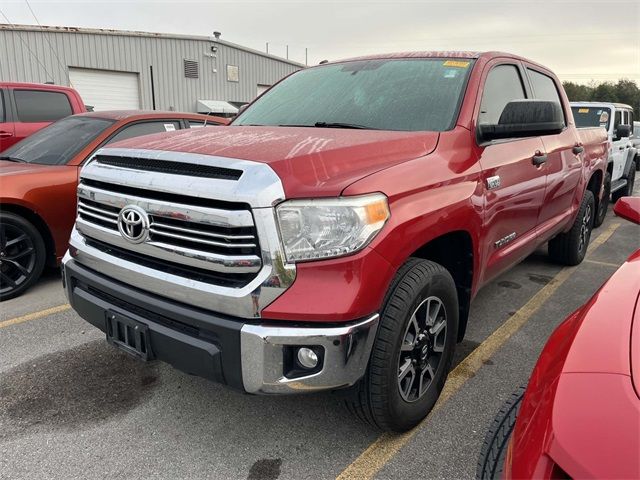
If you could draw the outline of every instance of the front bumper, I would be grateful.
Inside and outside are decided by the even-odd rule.
[[[362,377],[366,369],[377,328],[379,316],[375,314],[356,322],[327,326],[315,324],[249,321],[215,313],[147,293],[102,275],[81,265],[67,254],[63,260],[63,278],[70,305],[87,321],[106,333],[108,312],[114,312],[148,325],[150,347],[155,358],[162,360],[187,373],[196,375],[252,393],[276,394],[297,393],[342,388],[352,385]],[[307,373],[291,366],[297,346],[310,346],[322,353],[320,366]]]

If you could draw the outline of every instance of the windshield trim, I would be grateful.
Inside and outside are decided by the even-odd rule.
[[[453,130],[458,123],[461,110],[468,88],[471,75],[475,67],[477,58],[462,58],[450,56],[444,57],[433,57],[395,57],[376,59],[371,60],[400,61],[448,61],[446,60],[458,61],[463,60],[469,63],[465,76],[461,85],[460,93],[458,96],[458,101],[453,112],[452,119],[446,129],[436,131],[440,133]],[[272,89],[285,80],[303,71],[314,69],[318,69],[347,64],[358,61],[365,61],[369,59],[348,59],[350,60],[339,61],[323,64],[301,69],[284,77],[269,88]],[[246,124],[237,126],[236,121],[244,115],[259,101],[261,97],[257,97],[238,115],[227,125],[239,127],[246,126],[255,126],[275,128],[286,128],[282,125],[252,125]],[[410,132],[410,130],[369,129],[369,131],[382,132]],[[425,132],[431,130],[418,130],[418,132]]]

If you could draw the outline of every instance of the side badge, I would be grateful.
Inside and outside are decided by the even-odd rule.
[[[486,179],[487,187],[489,190],[499,188],[501,184],[501,180],[499,176],[491,176],[493,177],[489,177]]]

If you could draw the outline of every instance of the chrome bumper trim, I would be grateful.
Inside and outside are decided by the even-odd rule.
[[[364,375],[377,330],[380,315],[374,314],[366,319],[352,324],[334,327],[292,327],[267,325],[245,325],[241,331],[242,376],[245,390],[250,393],[273,394],[300,393],[334,389],[353,385]],[[324,347],[324,361],[322,369],[318,372],[307,376],[290,379],[283,375],[284,369],[284,354],[283,349],[284,345],[319,346]]]

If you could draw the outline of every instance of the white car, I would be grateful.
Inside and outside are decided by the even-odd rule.
[[[609,139],[609,157],[606,176],[603,185],[605,191],[594,221],[595,226],[600,226],[607,212],[609,192],[614,201],[623,196],[632,195],[635,178],[637,153],[638,149],[634,143],[634,112],[632,107],[626,104],[603,102],[570,102],[576,126],[580,128],[601,126],[607,131]],[[636,131],[635,135],[640,135],[640,131]]]

